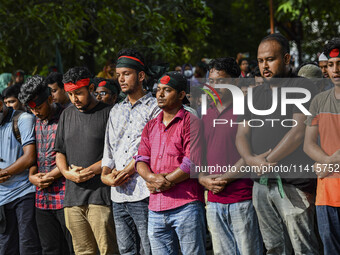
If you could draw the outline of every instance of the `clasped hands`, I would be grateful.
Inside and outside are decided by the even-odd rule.
[[[8,172],[7,170],[0,169],[0,183],[2,183],[8,180],[11,176]]]
[[[153,173],[150,173],[147,178],[146,183],[147,188],[149,189],[150,193],[154,194],[155,193],[162,192],[168,190],[174,186],[175,186],[175,184],[169,181],[166,177],[168,174],[169,173],[161,173],[157,174]]]
[[[76,166],[72,164],[67,171],[64,171],[64,175],[66,179],[70,180],[76,183],[81,183],[86,181],[94,177],[95,175],[95,173],[89,168],[85,168],[77,166]]]

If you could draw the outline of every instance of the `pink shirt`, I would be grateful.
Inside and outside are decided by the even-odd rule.
[[[163,111],[154,119],[148,122],[143,131],[141,138],[141,142],[138,151],[138,155],[134,157],[136,162],[144,162],[148,164],[153,173],[170,173],[179,167],[185,172],[189,174],[195,163],[200,164],[201,158],[201,140],[203,137],[200,120],[182,108],[181,108],[171,122],[166,127],[163,123]],[[203,188],[198,182],[197,178],[193,179],[190,178],[178,184],[166,191],[153,194],[150,194],[149,205],[149,209],[153,211],[163,211],[176,208],[197,200],[204,202],[203,195]]]
[[[212,103],[207,111],[207,114],[202,117],[204,129],[204,133],[207,149],[206,157],[207,159],[207,165],[212,166],[218,165],[222,167],[223,166],[234,165],[240,158],[240,157],[235,144],[237,129],[238,125],[218,125],[214,127],[213,123],[214,119],[223,119],[228,120],[228,124],[232,121],[237,123],[237,116],[233,114],[233,109],[232,105],[225,109],[220,113]],[[208,196],[208,202],[216,202],[224,204],[230,204],[252,199],[252,193],[253,181],[247,176],[243,176],[243,177],[227,185],[224,190],[214,195],[210,190]]]

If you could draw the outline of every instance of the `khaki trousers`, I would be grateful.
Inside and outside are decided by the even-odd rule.
[[[93,255],[97,254],[97,246],[101,255],[109,255],[118,254],[118,248],[116,240],[116,236],[114,226],[113,215],[110,206],[98,205],[89,204],[91,205],[67,207],[64,208],[66,226],[69,230],[72,236],[73,247],[76,255]]]

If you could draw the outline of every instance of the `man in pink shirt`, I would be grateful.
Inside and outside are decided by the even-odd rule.
[[[253,181],[244,173],[239,173],[231,171],[216,170],[212,174],[201,172],[199,182],[208,190],[207,221],[210,232],[212,236],[213,250],[215,255],[228,254],[257,255],[263,254],[263,246],[256,213],[252,203],[252,195]],[[238,152],[235,143],[237,128],[238,125],[215,125],[214,120],[219,119],[237,122],[237,116],[233,114],[233,97],[230,90],[225,88],[217,89],[221,100],[216,100],[217,104],[212,103],[207,110],[207,114],[202,117],[204,129],[204,135],[206,143],[206,154],[207,166],[212,168],[216,166],[235,166],[235,170],[245,164]],[[230,57],[212,59],[209,65],[209,85],[214,88],[219,84],[234,84],[233,79],[240,77],[240,69],[235,60]]]
[[[183,254],[205,254],[205,229],[203,201],[203,189],[196,179],[190,179],[190,169],[196,164],[200,164],[201,156],[201,138],[203,137],[200,120],[185,110],[182,105],[187,83],[185,77],[178,72],[168,72],[159,79],[156,96],[158,105],[163,111],[154,119],[148,122],[143,131],[137,157],[135,156],[137,172],[144,178],[151,193],[149,201],[149,212],[148,233],[153,254],[178,254],[178,238],[180,247]]]

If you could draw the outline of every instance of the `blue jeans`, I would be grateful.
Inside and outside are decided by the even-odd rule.
[[[35,193],[30,193],[9,203],[5,205],[6,225],[6,229],[4,234],[0,234],[0,255],[11,254],[34,255],[41,254],[41,249],[35,216]]]
[[[224,204],[212,202],[208,202],[207,209],[207,216],[208,226],[212,236],[213,250],[215,255],[233,254],[238,255],[263,255],[263,246],[262,239],[259,228],[256,213],[251,200],[247,200],[241,202],[229,204]]]
[[[170,255],[179,254],[178,242],[179,242],[182,254],[185,255],[202,255],[206,254],[205,249],[205,233],[204,208],[202,202],[196,201],[174,209],[159,212],[149,211],[149,218],[148,233],[151,245],[152,253],[156,255]]]
[[[116,231],[117,240],[119,251],[121,255],[131,255],[140,254],[140,250],[142,250],[142,253],[147,255],[151,254],[151,250],[148,235],[148,209],[149,199],[147,198],[137,202],[133,202],[117,203],[113,202],[113,213]]]
[[[254,182],[253,191],[253,202],[258,218],[260,229],[267,251],[267,255],[271,254],[280,255],[292,254],[292,249],[297,254],[305,254],[314,255],[319,254],[315,225],[315,214],[314,195],[304,192],[292,185],[288,184],[283,184],[285,196],[281,199],[277,184],[269,183],[268,186],[259,184],[258,182]]]
[[[319,233],[324,247],[324,254],[340,254],[340,207],[322,206],[316,206],[317,217]]]

